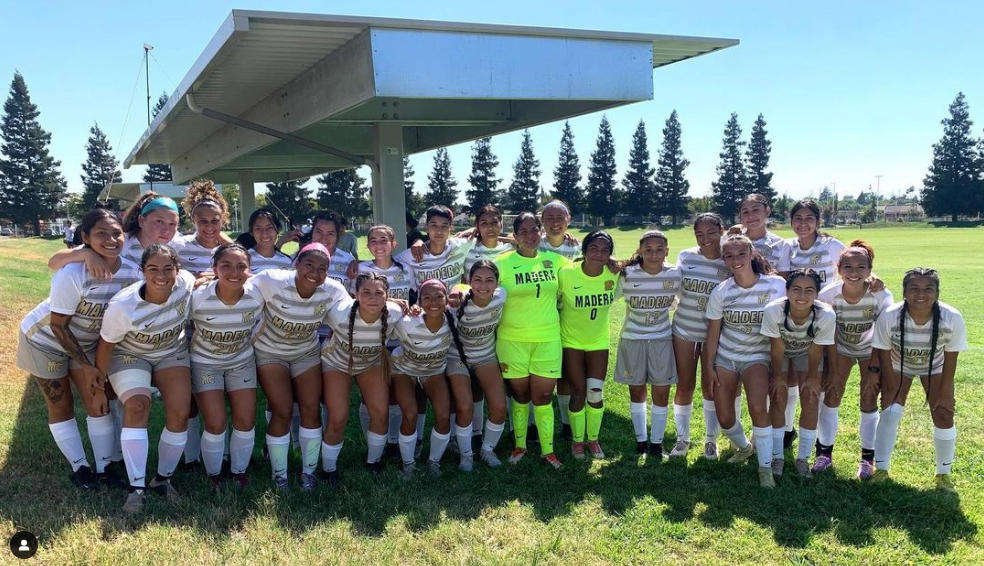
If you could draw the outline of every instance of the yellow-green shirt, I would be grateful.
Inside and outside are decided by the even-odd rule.
[[[527,258],[514,251],[499,256],[495,261],[499,270],[500,286],[505,289],[507,298],[497,332],[498,338],[518,342],[554,342],[560,337],[560,317],[557,309],[558,289],[558,272],[571,261],[554,252],[539,251],[535,257]]]
[[[561,322],[561,338],[563,347],[586,351],[607,350],[610,345],[610,336],[609,313],[615,297],[615,292],[618,275],[605,268],[599,276],[587,276],[582,269],[583,264],[579,262],[562,269],[559,274],[560,293],[562,297]]]

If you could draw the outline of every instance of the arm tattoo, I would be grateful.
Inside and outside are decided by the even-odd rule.
[[[51,330],[66,354],[70,358],[80,365],[94,365],[89,360],[77,339],[69,328],[70,316],[63,319],[60,318],[56,323],[53,319],[50,325]]]

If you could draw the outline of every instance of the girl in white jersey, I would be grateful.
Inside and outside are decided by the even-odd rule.
[[[375,472],[382,471],[382,455],[386,445],[390,371],[387,344],[402,313],[399,307],[388,301],[388,285],[386,276],[376,273],[360,273],[355,280],[356,299],[339,301],[328,313],[326,319],[332,331],[331,337],[326,341],[321,351],[321,363],[325,406],[328,416],[322,440],[322,463],[328,484],[338,484],[337,460],[344,444],[344,432],[348,419],[352,379],[356,379],[369,419],[366,433],[368,448],[366,467]]]
[[[835,354],[834,343],[836,316],[830,306],[816,300],[821,284],[820,274],[811,269],[793,269],[786,282],[786,295],[766,305],[761,331],[762,335],[770,337],[772,362],[771,403],[770,411],[773,427],[772,458],[773,475],[782,476],[784,463],[784,428],[788,423],[783,408],[788,383],[803,389],[803,409],[800,421],[800,442],[795,463],[796,470],[801,477],[811,477],[808,459],[816,434],[823,354],[826,350],[832,360]]]
[[[745,234],[751,241],[754,248],[770,263],[780,276],[785,277],[790,270],[791,247],[788,241],[777,235],[767,230],[767,222],[772,212],[769,199],[763,195],[757,193],[753,193],[745,196],[740,205],[739,211],[740,219]]]
[[[233,428],[229,445],[231,478],[236,488],[243,489],[247,483],[245,472],[253,451],[255,435],[254,426],[256,406],[256,367],[251,339],[251,332],[263,309],[262,293],[250,282],[250,258],[245,248],[236,243],[221,245],[215,250],[210,268],[216,278],[193,291],[191,306],[191,319],[194,325],[190,348],[192,371],[192,387],[206,428],[201,440],[202,460],[212,488],[218,492],[224,480],[221,475],[227,428],[225,398],[228,393]]]
[[[857,475],[861,480],[870,478],[874,469],[875,432],[879,421],[878,400],[881,365],[879,358],[872,353],[871,346],[874,325],[878,316],[892,304],[892,293],[886,289],[875,291],[873,282],[870,276],[873,265],[874,250],[863,240],[854,240],[837,261],[840,280],[823,288],[819,296],[820,300],[832,306],[837,316],[836,347],[837,355],[829,361],[823,386],[824,395],[819,410],[818,437],[816,447],[817,456],[812,468],[814,475],[832,467],[832,453],[838,425],[839,408],[853,365],[858,364],[861,378],[860,395],[861,419],[860,423],[861,457]]]
[[[713,361],[713,367],[708,368],[709,378],[714,383],[716,412],[721,427],[738,450],[729,460],[730,463],[742,462],[757,451],[759,468],[758,473],[761,487],[775,488],[771,465],[772,443],[773,438],[770,416],[767,408],[770,388],[769,362],[770,358],[769,339],[760,333],[765,305],[785,294],[785,281],[780,277],[773,275],[771,265],[759,255],[748,238],[740,235],[730,235],[722,244],[722,256],[733,276],[716,287],[709,297],[706,314],[709,321],[706,345],[708,359]],[[748,410],[752,420],[754,445],[750,443],[734,410],[734,401],[739,385],[743,385],[748,399]]]
[[[958,354],[968,348],[965,324],[961,313],[951,306],[939,300],[939,275],[934,269],[914,268],[906,273],[903,280],[903,301],[895,304],[879,315],[875,327],[872,345],[881,362],[882,373],[881,392],[882,415],[877,429],[875,449],[875,470],[872,480],[880,482],[888,479],[891,459],[906,401],[913,378],[919,378],[924,389],[934,425],[934,444],[936,464],[935,484],[937,488],[955,493],[950,473],[955,453],[956,430],[954,426],[955,397],[954,385]]]
[[[722,219],[714,213],[702,213],[694,220],[693,229],[697,246],[683,250],[678,254],[676,266],[679,270],[681,279],[680,300],[672,320],[672,337],[678,381],[676,387],[673,410],[677,436],[677,440],[669,456],[673,458],[685,457],[690,447],[690,426],[698,363],[701,368],[702,405],[706,428],[703,457],[712,460],[718,459],[717,437],[720,433],[714,402],[714,388],[707,371],[714,360],[708,360],[704,354],[708,324],[705,315],[707,302],[711,293],[718,285],[729,277],[730,273],[721,256],[721,239],[724,232]],[[645,418],[645,406],[634,409]],[[740,403],[740,394],[734,402]],[[735,413],[741,412],[736,406]]]
[[[145,486],[171,499],[178,497],[169,480],[183,453],[188,434],[187,427],[191,393],[189,356],[185,331],[189,315],[193,275],[180,269],[176,252],[165,244],[154,243],[144,251],[141,264],[144,280],[122,290],[111,300],[105,312],[96,353],[96,365],[109,381],[123,403],[124,419],[121,435],[121,445],[131,489],[123,508],[127,513],[136,513],[143,509]],[[150,414],[151,382],[160,390],[164,406],[165,426],[159,441],[157,474],[148,484],[145,479],[149,443],[147,431]]]
[[[492,205],[487,205],[481,208],[476,216],[475,225],[478,241],[466,257],[464,265],[464,272],[467,280],[474,264],[482,259],[493,261],[501,255],[514,250],[514,245],[507,239],[502,237],[502,214],[499,208]]]
[[[321,244],[327,249],[331,259],[331,264],[329,268],[328,277],[340,283],[345,290],[350,290],[352,280],[357,273],[358,265],[358,260],[349,253],[337,247],[339,235],[342,229],[340,216],[334,212],[322,212],[317,213],[313,222],[311,233],[311,243]],[[322,341],[325,336],[321,336]]]
[[[288,488],[287,464],[292,408],[295,401],[299,404],[300,422],[298,434],[303,468],[300,476],[301,488],[312,492],[317,486],[316,473],[322,438],[320,411],[322,395],[322,377],[318,337],[318,330],[330,309],[349,298],[347,291],[336,281],[327,278],[330,260],[329,252],[322,244],[312,243],[302,248],[296,259],[293,270],[267,270],[254,276],[252,282],[260,291],[264,300],[263,318],[253,338],[258,376],[271,414],[266,440],[275,485],[280,491]]]
[[[113,418],[121,415],[119,402],[115,398],[109,402],[103,393],[94,393],[91,384],[106,380],[94,364],[94,353],[107,304],[117,292],[138,280],[139,272],[136,265],[120,257],[124,240],[121,226],[114,213],[105,209],[95,209],[86,214],[78,227],[85,248],[98,255],[114,273],[112,279],[98,279],[89,275],[82,263],[72,263],[58,270],[52,278],[49,297],[28,314],[21,324],[17,362],[19,368],[29,373],[42,390],[47,405],[49,428],[57,445],[72,467],[71,481],[82,489],[97,489],[100,483],[123,488],[127,485],[107,464],[118,459],[119,426]],[[95,475],[89,465],[75,418],[72,383],[82,399],[87,415],[86,423],[94,457]]]
[[[254,211],[250,216],[248,222],[248,231],[240,234],[235,241],[248,250],[251,272],[255,274],[266,269],[289,269],[292,261],[289,256],[280,251],[280,246],[290,241],[294,241],[300,237],[300,232],[296,229],[279,236],[282,225],[273,210],[261,208]]]
[[[628,385],[630,400],[630,412],[637,443],[637,453],[642,459],[650,455],[657,463],[663,460],[662,442],[666,427],[670,386],[678,381],[669,313],[681,290],[681,269],[665,261],[669,250],[667,237],[661,231],[653,230],[643,234],[634,257],[627,264],[617,282],[615,297],[625,297],[626,311],[619,342],[614,377],[616,382]],[[647,383],[651,390],[651,408],[652,424],[647,438]],[[685,440],[678,426],[678,443]]]
[[[176,237],[171,245],[179,255],[183,269],[190,272],[197,277],[204,273],[209,272],[212,266],[212,253],[220,244],[232,242],[222,232],[223,227],[228,223],[229,217],[227,204],[221,194],[210,180],[196,180],[190,184],[186,196],[182,201],[182,205],[187,215],[191,218],[196,230],[193,234]]]

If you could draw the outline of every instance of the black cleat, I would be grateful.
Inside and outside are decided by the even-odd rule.
[[[784,432],[783,441],[783,449],[788,450],[792,448],[794,442],[798,435],[795,429]]]
[[[636,450],[637,455],[644,456],[648,454],[650,446],[648,441],[637,441]]]
[[[366,462],[365,466],[366,470],[374,474],[379,474],[383,472],[385,468],[384,462],[381,460],[374,462]]]
[[[129,483],[121,478],[121,477],[112,466],[107,466],[104,471],[105,472],[95,474],[99,483],[103,486],[111,488],[129,489]]]
[[[99,481],[97,477],[92,471],[90,467],[83,465],[69,475],[73,484],[84,490],[97,491],[99,487]]]
[[[335,471],[325,472],[323,474],[322,479],[329,487],[333,487],[337,486],[340,482],[340,477],[338,471],[334,470]]]
[[[658,463],[663,461],[664,457],[663,452],[663,447],[661,443],[650,443],[648,449],[648,454],[651,459]]]

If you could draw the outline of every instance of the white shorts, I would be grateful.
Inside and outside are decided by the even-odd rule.
[[[216,390],[229,392],[244,389],[255,389],[257,385],[256,362],[252,358],[242,364],[232,368],[225,369],[192,365],[192,393],[198,393]]]
[[[619,341],[614,376],[616,382],[628,385],[638,386],[647,385],[668,386],[677,382],[677,373],[674,353],[671,339],[661,340],[641,340],[623,339]]]

